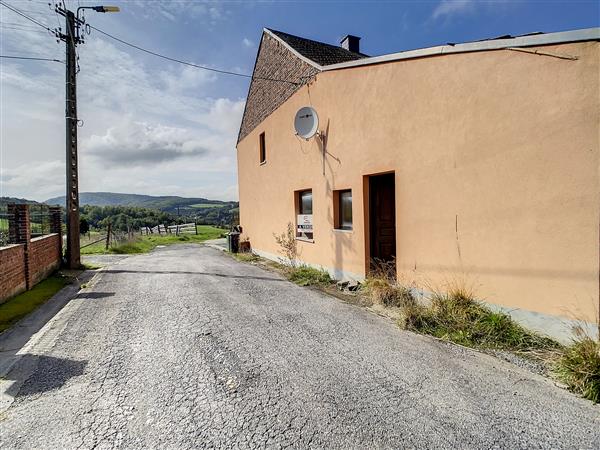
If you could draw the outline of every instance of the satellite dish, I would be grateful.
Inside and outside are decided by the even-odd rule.
[[[297,135],[305,139],[308,139],[312,137],[316,134],[318,130],[319,122],[317,113],[315,109],[311,107],[304,107],[299,109],[295,116],[294,125]]]

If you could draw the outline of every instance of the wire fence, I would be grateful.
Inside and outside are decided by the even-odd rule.
[[[46,235],[51,233],[51,215],[48,205],[29,205],[29,220],[30,234],[32,238]],[[10,223],[14,217],[14,214],[8,212],[8,206],[5,204],[0,205],[0,246],[4,246],[12,244],[10,237]]]
[[[8,214],[6,206],[0,205],[0,247],[3,246],[9,245],[10,241],[9,236],[9,220],[13,217]]]
[[[29,209],[30,219],[30,229],[31,237],[38,237],[50,233],[51,227],[51,218],[48,205],[30,205]]]

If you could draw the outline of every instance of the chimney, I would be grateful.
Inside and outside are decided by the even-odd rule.
[[[356,53],[360,53],[360,46],[359,42],[361,38],[356,36],[350,35],[346,35],[341,41],[341,47],[352,52]]]

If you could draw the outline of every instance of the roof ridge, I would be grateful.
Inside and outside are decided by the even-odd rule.
[[[349,53],[350,54],[365,57],[370,56],[359,52],[353,52],[344,48],[340,46],[331,44],[324,42],[300,36],[266,27],[265,29],[277,35],[285,35],[293,38],[302,40],[333,48],[334,49],[339,49]]]

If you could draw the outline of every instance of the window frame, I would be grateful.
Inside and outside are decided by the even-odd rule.
[[[259,164],[262,165],[266,164],[267,161],[266,156],[266,139],[265,132],[261,132],[259,136]]]
[[[296,224],[296,239],[309,242],[314,242],[314,231],[309,233],[301,232],[298,231],[298,227],[297,218],[298,215],[312,215],[314,221],[314,211],[313,192],[312,188],[308,189],[304,189],[295,191],[295,198],[296,208],[295,206],[296,216],[294,221]],[[303,195],[308,194],[306,193],[310,193],[310,213],[303,209]]]
[[[352,189],[342,189],[333,191],[334,213],[334,230],[343,231],[353,231],[353,200]],[[344,196],[349,193],[350,195],[350,224],[344,224],[343,220],[344,214],[343,200]]]

